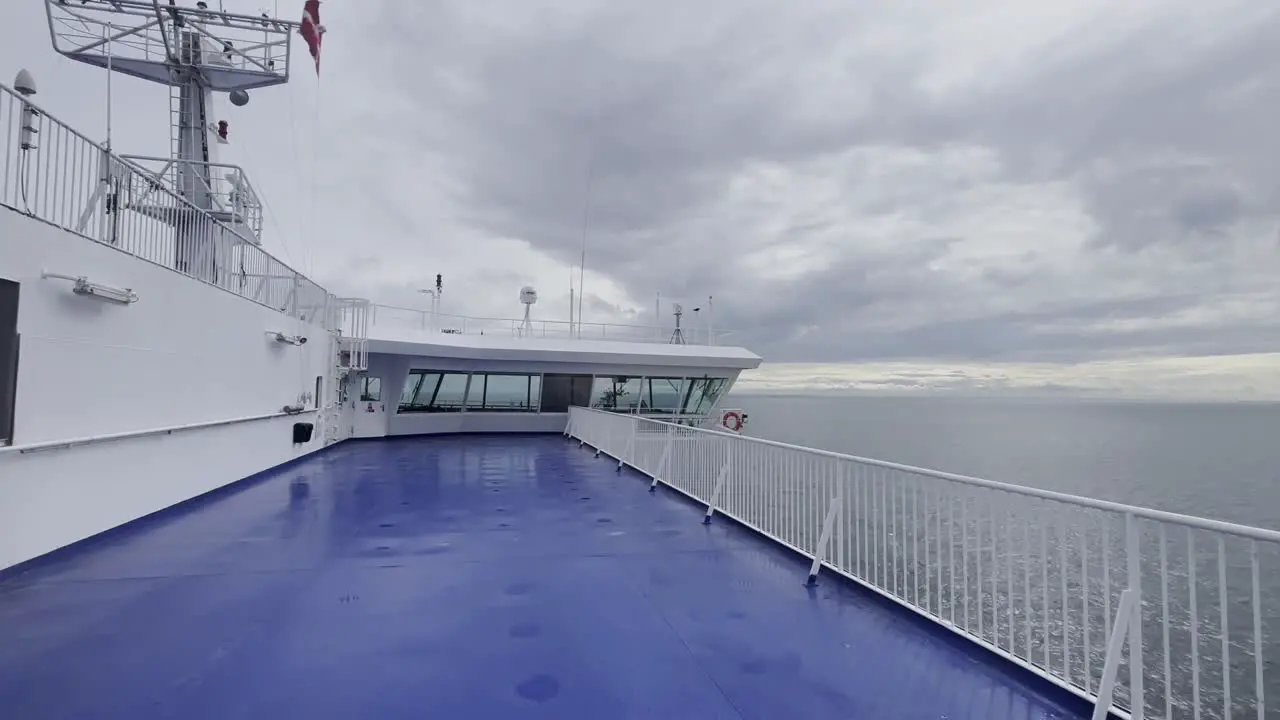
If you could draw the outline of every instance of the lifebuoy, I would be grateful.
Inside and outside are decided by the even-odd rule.
[[[724,413],[721,420],[722,425],[733,432],[739,432],[743,426],[742,416],[740,412],[731,410]]]

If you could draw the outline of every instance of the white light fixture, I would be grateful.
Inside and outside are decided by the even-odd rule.
[[[307,338],[299,335],[287,335],[278,331],[266,331],[268,336],[277,342],[293,345],[302,345],[307,342]]]
[[[91,282],[84,276],[75,276],[46,272],[42,272],[42,278],[49,279],[61,279],[73,282],[72,290],[75,294],[88,297],[92,297],[117,304],[128,305],[138,301],[138,295],[130,288],[118,288]]]

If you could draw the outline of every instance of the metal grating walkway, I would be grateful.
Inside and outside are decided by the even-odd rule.
[[[831,718],[984,720],[1077,717],[1072,708],[955,638],[829,578],[814,590],[802,586],[807,564],[724,520],[703,527],[700,510],[666,492],[649,494],[644,480],[558,436],[457,436],[339,444],[327,452],[221,497],[189,506],[0,582],[0,706],[10,718],[604,718]]]

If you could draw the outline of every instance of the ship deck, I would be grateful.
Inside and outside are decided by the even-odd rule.
[[[803,586],[808,563],[727,519],[701,525],[702,510],[672,492],[648,493],[646,479],[558,436],[458,436],[343,443],[312,458],[89,541],[0,579],[0,703],[6,717],[611,718],[947,718],[951,720],[1078,717],[1082,708],[947,632],[842,581],[825,577],[815,589]]]

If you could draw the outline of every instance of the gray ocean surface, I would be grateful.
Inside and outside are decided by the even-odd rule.
[[[733,393],[725,405],[747,409],[749,417],[748,435],[849,454],[1267,528],[1280,530],[1280,403],[1180,403],[1054,399],[964,398],[941,396],[782,396]]]
[[[1272,529],[1280,529],[1280,403],[1189,403],[928,396],[777,396],[734,393],[725,404],[749,412],[748,435],[876,459]],[[1190,534],[1171,530],[1167,577],[1156,549],[1162,542],[1143,530],[1145,705],[1149,717],[1221,718],[1258,716],[1256,662],[1261,654],[1267,718],[1279,718],[1280,680],[1280,628],[1280,554],[1273,545],[1258,549],[1258,601],[1252,601],[1248,543],[1236,540],[1218,543],[1203,533],[1195,553],[1196,582],[1189,580]],[[945,616],[994,608],[985,638],[1002,637],[1026,658],[1096,687],[1103,659],[1104,627],[1123,584],[1123,524],[1112,524],[1109,535],[1095,524],[1080,524],[1084,516],[1059,510],[1057,515],[1037,516],[1017,534],[1009,530],[1002,542],[992,525],[988,551],[965,555],[963,581],[948,559],[946,582],[938,570],[935,604]],[[973,515],[1019,513],[1015,498],[978,493]],[[998,580],[990,585],[967,579],[984,557],[1005,559],[987,566]],[[960,513],[961,536],[981,538],[983,523]],[[948,554],[956,536],[951,510],[934,524],[946,527]],[[851,523],[853,538],[867,525],[884,542],[873,517]],[[1030,635],[1028,615],[1036,613],[1044,637]],[[1117,687],[1117,701],[1129,707],[1128,687]],[[1028,567],[1043,567],[1040,583],[1030,581]],[[1093,642],[1080,632],[1087,611]],[[925,535],[925,567],[942,568],[928,560],[930,541]],[[1104,546],[1112,566],[1098,565]],[[1260,654],[1254,634],[1259,629],[1265,644]],[[1230,675],[1231,702],[1225,702],[1226,676]],[[912,525],[900,528],[908,538],[919,531]],[[1035,527],[1040,527],[1040,553],[1035,549]],[[1091,667],[1086,671],[1082,648],[1087,648]],[[1199,690],[1191,680],[1199,663]],[[1120,678],[1128,677],[1127,661],[1122,661]],[[1082,588],[1086,563],[1091,583]]]

